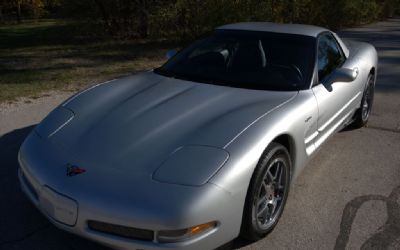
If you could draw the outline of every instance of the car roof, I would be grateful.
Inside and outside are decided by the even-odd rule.
[[[317,37],[321,32],[330,31],[321,27],[309,25],[299,24],[285,24],[266,22],[243,22],[241,23],[237,23],[224,25],[217,28],[217,30],[239,30],[256,31],[271,32],[280,33],[293,34]]]

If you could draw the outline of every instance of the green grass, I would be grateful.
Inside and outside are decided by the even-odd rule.
[[[114,78],[123,75],[147,70],[158,66],[163,63],[166,51],[175,45],[164,41],[138,40],[128,41],[109,39],[99,31],[99,26],[80,23],[56,20],[44,20],[37,22],[30,22],[14,25],[0,26],[0,102],[13,102],[19,97],[37,97],[50,90],[76,90],[92,84]]]

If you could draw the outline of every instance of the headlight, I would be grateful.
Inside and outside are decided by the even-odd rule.
[[[210,222],[208,223],[207,223],[191,227],[186,229],[176,230],[171,230],[159,231],[157,236],[157,240],[161,243],[168,243],[179,242],[184,241],[196,236],[199,236],[211,231],[216,228],[217,224],[216,222]]]

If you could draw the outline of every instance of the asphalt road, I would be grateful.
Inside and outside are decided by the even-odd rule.
[[[379,67],[374,106],[368,127],[357,130],[342,131],[329,140],[293,184],[286,208],[278,225],[272,233],[260,241],[253,243],[236,240],[232,243],[232,248],[250,249],[400,249],[400,17],[394,19],[340,32],[342,36],[369,42],[375,45],[379,53]],[[58,93],[35,100],[26,100],[10,105],[0,105],[0,172],[0,249],[107,249],[94,243],[59,230],[49,223],[30,203],[20,191],[16,176],[17,164],[17,152],[20,144],[35,124],[39,121],[53,108],[72,93]]]

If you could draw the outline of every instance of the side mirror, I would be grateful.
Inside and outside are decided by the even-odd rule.
[[[166,54],[166,57],[168,60],[174,56],[176,56],[174,55],[178,52],[176,50],[172,49],[173,50],[169,50]]]
[[[357,77],[359,72],[358,68],[348,69],[350,68],[339,68],[335,70],[329,80],[331,82],[350,82],[354,81]]]

